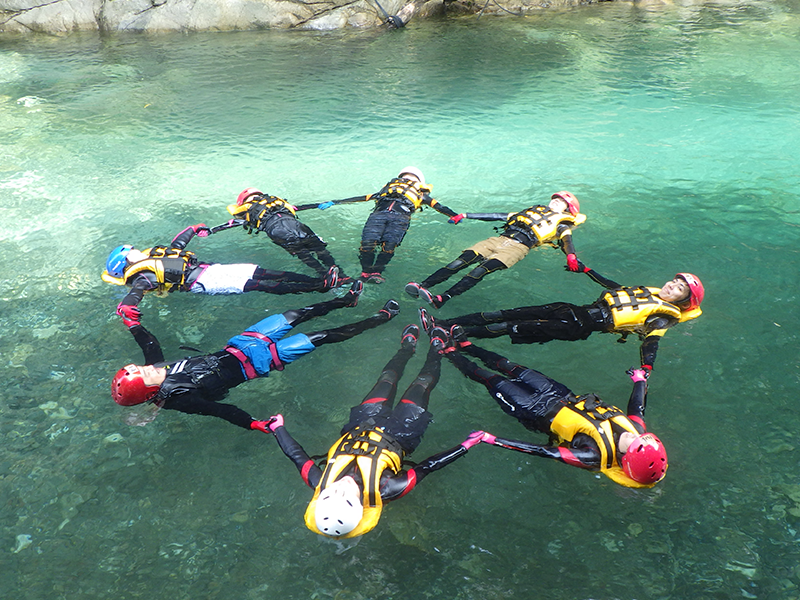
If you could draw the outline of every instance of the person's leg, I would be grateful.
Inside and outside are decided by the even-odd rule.
[[[442,304],[448,300],[454,297],[464,293],[476,285],[487,275],[493,272],[507,268],[505,264],[496,258],[492,258],[483,262],[472,270],[463,278],[442,295]]]
[[[357,280],[345,295],[334,299],[314,304],[302,308],[290,310],[282,313],[288,323],[293,326],[316,317],[322,316],[334,310],[345,307],[352,307],[357,305],[358,299],[363,290],[363,283]]]
[[[336,343],[347,340],[367,330],[371,329],[389,321],[399,313],[399,304],[394,300],[389,300],[384,306],[376,315],[360,321],[332,329],[324,330],[308,334],[308,338],[315,347],[318,347],[325,344]],[[359,280],[356,283],[363,285]]]
[[[393,257],[396,249],[402,242],[407,232],[410,225],[410,215],[392,212],[387,215],[387,219],[386,226],[383,231],[381,249],[373,265],[373,273],[382,273],[387,265]]]
[[[311,252],[315,253],[318,260],[320,262],[324,265],[323,271],[327,272],[327,270],[336,265],[336,262],[327,248],[327,244],[318,236],[312,232],[306,239],[306,248]]]
[[[481,360],[488,368],[502,372],[513,377],[516,377],[528,368],[512,362],[503,356],[495,352],[479,347],[473,344],[461,348],[461,351]]]
[[[255,271],[252,278],[245,283],[244,292],[259,291],[274,294],[286,294],[319,291],[324,291],[329,288],[324,278],[318,278],[289,271],[279,271],[263,269],[259,267]]]
[[[440,268],[429,276],[418,285],[423,288],[428,288],[443,282],[450,278],[457,272],[484,258],[484,257],[472,249],[468,249],[461,253],[459,257],[444,267]]]
[[[425,432],[432,419],[432,415],[427,409],[432,391],[440,379],[441,361],[441,354],[431,344],[425,362],[416,379],[411,383],[394,409],[387,423],[386,430],[402,447],[407,454],[412,453],[420,443]]]
[[[457,369],[464,375],[470,379],[485,386],[490,391],[496,387],[501,382],[505,380],[503,376],[480,367],[465,356],[460,352],[449,352],[446,356]]]
[[[369,274],[373,272],[376,248],[382,237],[385,224],[385,212],[372,212],[368,218],[363,228],[359,253],[359,258],[363,274]]]
[[[391,414],[391,409],[395,399],[398,381],[402,376],[408,360],[413,356],[416,344],[408,341],[404,335],[400,348],[383,369],[374,386],[360,404],[351,409],[349,422],[342,428],[342,435],[351,430],[356,426],[370,418],[387,417]]]

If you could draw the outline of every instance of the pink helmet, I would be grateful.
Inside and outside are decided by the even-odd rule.
[[[413,166],[409,166],[401,170],[399,174],[400,177],[405,174],[409,174],[414,176],[419,182],[424,184],[425,180],[424,176],[422,172],[419,168]]]
[[[257,195],[261,195],[263,194],[260,190],[251,187],[244,190],[238,195],[236,204],[240,206],[245,202],[252,196]]]
[[[580,211],[580,205],[578,199],[571,193],[567,191],[561,191],[552,195],[550,199],[560,199],[564,201],[568,206],[569,211],[573,216],[578,214]]]
[[[690,273],[678,273],[675,278],[679,277],[685,281],[689,287],[690,291],[688,309],[690,310],[699,307],[703,300],[704,296],[704,288],[700,280],[694,275]]]
[[[134,406],[145,402],[153,398],[161,387],[159,385],[149,386],[145,385],[140,368],[132,364],[124,367],[117,372],[112,381],[111,388],[112,397],[117,404],[124,406]]]
[[[645,433],[634,438],[627,451],[622,457],[621,466],[626,475],[638,483],[647,484],[654,484],[661,480],[665,475],[668,465],[666,452],[662,443],[656,436],[650,433]]]

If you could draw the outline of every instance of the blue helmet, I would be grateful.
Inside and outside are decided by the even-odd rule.
[[[114,249],[109,256],[106,263],[106,271],[112,276],[116,278],[120,278],[123,276],[126,264],[126,258],[129,253],[133,249],[133,245],[121,245]]]

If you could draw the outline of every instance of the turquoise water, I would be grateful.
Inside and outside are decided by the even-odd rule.
[[[0,378],[0,590],[4,598],[481,599],[800,599],[800,485],[797,474],[800,180],[800,8],[796,2],[741,2],[643,8],[617,2],[524,18],[467,18],[417,23],[397,32],[280,32],[147,36],[0,37]],[[648,425],[667,445],[671,465],[666,479],[652,491],[633,492],[579,470],[482,445],[386,509],[378,528],[353,546],[339,547],[307,531],[301,519],[310,493],[272,439],[219,421],[164,411],[146,427],[131,427],[108,395],[109,379],[121,365],[141,359],[138,349],[113,312],[122,293],[98,278],[108,251],[123,241],[145,246],[168,240],[189,223],[226,221],[225,206],[250,185],[301,203],[371,193],[408,163],[422,167],[439,200],[458,211],[499,211],[525,207],[563,188],[576,193],[589,220],[574,235],[580,258],[600,272],[625,283],[659,285],[678,271],[696,272],[706,285],[705,315],[666,334],[649,390]],[[312,454],[327,451],[352,405],[360,400],[396,347],[402,325],[415,320],[417,304],[401,293],[406,281],[418,279],[493,231],[485,222],[451,224],[431,210],[415,220],[382,286],[369,286],[360,304],[301,327],[306,332],[366,316],[394,295],[403,307],[398,320],[339,346],[324,347],[276,376],[235,389],[230,400],[262,419],[282,411],[290,430]],[[144,300],[145,321],[173,359],[186,344],[209,352],[262,316],[324,297],[252,295],[206,298],[184,294]],[[624,371],[638,360],[638,344],[598,335],[584,342],[513,347],[502,339],[484,344],[569,385],[624,407],[631,387]],[[545,249],[448,304],[443,315],[561,300],[587,303],[600,291],[588,278],[564,272],[559,254]],[[476,427],[511,437],[534,437],[496,408],[489,396],[446,364],[430,406],[436,417],[414,459],[451,447]],[[369,206],[356,205],[302,214],[348,271],[357,271],[356,246]],[[192,243],[202,257],[221,262],[247,261],[303,272],[303,265],[259,238],[232,231]],[[407,382],[423,362],[418,355],[407,368]]]

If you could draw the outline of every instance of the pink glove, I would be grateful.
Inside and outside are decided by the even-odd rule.
[[[191,227],[195,234],[199,237],[208,237],[211,232],[210,228],[205,225],[206,224],[202,224],[195,225]]]
[[[449,223],[457,224],[466,216],[465,213],[461,213],[454,216],[449,219]]]
[[[576,255],[573,253],[567,254],[567,266],[569,271],[574,272],[580,272],[580,269]]]
[[[627,372],[634,383],[647,380],[649,373],[644,369],[640,368],[638,369],[629,369]]]
[[[274,433],[277,428],[284,426],[284,417],[280,414],[273,416],[268,420],[268,427],[270,431]]]
[[[119,304],[116,310],[117,314],[122,317],[123,323],[129,328],[140,325],[141,313],[137,307],[133,305]]]
[[[468,450],[475,445],[481,442],[486,434],[484,431],[472,431],[467,437],[464,442],[461,443],[461,446]]]

